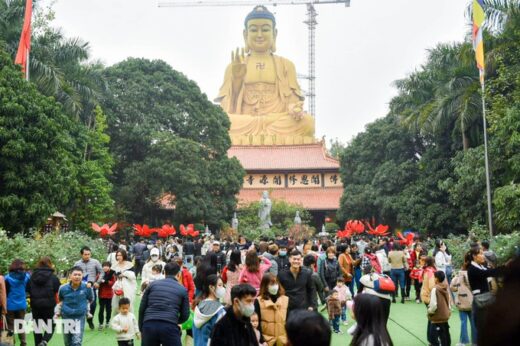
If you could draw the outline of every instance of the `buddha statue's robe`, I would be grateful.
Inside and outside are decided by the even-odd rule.
[[[246,144],[242,142],[236,143],[236,138],[254,138],[254,144],[259,144],[258,136],[270,137],[270,141],[274,144],[288,144],[308,142],[314,140],[314,120],[308,113],[297,117],[291,113],[294,107],[302,107],[304,98],[296,78],[296,71],[292,62],[280,56],[272,55],[276,77],[274,83],[262,82],[248,82],[247,75],[238,93],[234,98],[232,83],[232,64],[228,65],[225,73],[224,82],[215,101],[220,103],[222,108],[228,113],[231,123],[230,135],[234,144]]]

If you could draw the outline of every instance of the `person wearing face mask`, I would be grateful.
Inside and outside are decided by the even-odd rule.
[[[268,346],[279,345],[287,345],[287,339],[285,326],[287,315],[289,299],[286,295],[276,276],[269,272],[264,274],[261,282],[259,295],[255,305],[259,318],[259,326],[258,328],[261,332],[264,340]]]
[[[287,270],[290,268],[290,264],[287,254],[288,256],[287,248],[287,244],[283,242],[278,243],[279,248],[278,253],[275,257],[278,267],[278,272],[285,271],[283,270]]]
[[[259,346],[255,331],[250,321],[250,317],[255,311],[255,307],[254,303],[256,294],[255,288],[248,284],[240,284],[234,286],[231,292],[231,297],[232,305],[224,309],[226,313],[216,324],[212,332],[209,346]]]
[[[207,278],[204,284],[201,295],[195,300],[194,319],[192,330],[193,332],[194,346],[204,346],[208,345],[208,341],[216,323],[224,316],[226,312],[220,300],[224,298],[226,292],[221,278],[215,274],[211,274]]]
[[[159,249],[153,247],[150,251],[150,257],[149,259],[143,267],[142,272],[142,281],[149,281],[152,276],[152,270],[153,266],[158,265],[158,264],[163,266],[164,267],[166,263],[161,260],[160,257],[159,253]]]

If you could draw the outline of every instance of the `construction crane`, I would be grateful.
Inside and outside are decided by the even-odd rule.
[[[344,4],[346,8],[350,6],[350,0],[256,0],[233,0],[223,1],[217,0],[213,1],[209,0],[177,1],[173,0],[169,1],[159,2],[158,7],[216,7],[239,6],[272,5],[270,6],[287,5],[305,5],[307,8],[307,18],[304,22],[308,27],[308,75],[298,75],[299,78],[304,78],[308,80],[308,88],[306,95],[308,98],[309,112],[314,118],[316,113],[316,108],[315,99],[316,95],[315,86],[316,73],[315,68],[316,61],[315,52],[315,32],[317,23],[316,19],[317,13],[314,6],[324,4]]]

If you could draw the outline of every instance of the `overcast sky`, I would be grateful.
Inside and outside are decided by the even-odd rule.
[[[467,34],[468,24],[464,14],[469,0],[351,0],[351,8],[340,4],[316,5],[318,25],[316,35],[316,136],[348,142],[370,122],[387,114],[389,100],[397,93],[391,82],[405,77],[419,67],[425,60],[428,49],[441,42],[462,41]],[[57,0],[54,9],[56,13],[55,26],[61,27],[68,37],[80,37],[90,43],[92,57],[110,65],[131,57],[144,57],[150,59],[162,59],[197,83],[211,100],[217,95],[232,48],[243,47],[242,31],[244,18],[253,7],[211,7],[159,8],[157,0]],[[308,35],[305,6],[268,7],[275,13],[278,29],[277,54],[294,61],[298,73],[307,74]],[[301,88],[307,89],[307,80],[300,80]]]

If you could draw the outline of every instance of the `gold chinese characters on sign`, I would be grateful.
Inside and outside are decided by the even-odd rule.
[[[334,187],[338,187],[342,186],[341,180],[338,173],[298,173],[276,174],[260,174],[257,173],[253,174],[247,174],[244,178],[244,188],[249,188],[253,189],[258,188],[309,188]]]

